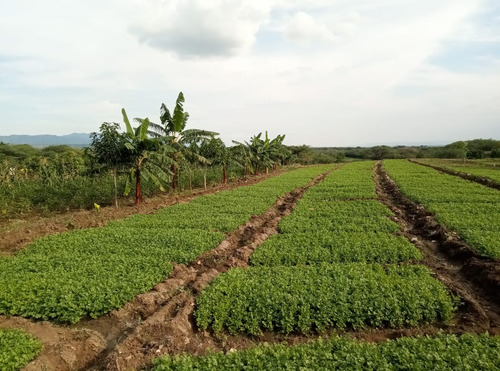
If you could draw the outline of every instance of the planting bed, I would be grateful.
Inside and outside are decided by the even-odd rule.
[[[388,160],[384,162],[384,166],[388,173],[394,180],[404,194],[413,201],[424,205],[426,209],[434,214],[438,222],[459,233],[462,238],[469,244],[485,255],[494,258],[500,258],[500,192],[490,188],[445,174],[441,174],[436,170],[401,160]]]

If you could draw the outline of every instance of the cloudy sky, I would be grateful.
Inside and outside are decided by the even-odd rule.
[[[441,142],[477,138],[500,138],[500,2],[496,0],[98,0],[0,0],[0,135],[19,134],[62,134],[97,131],[103,121],[121,122],[120,108],[125,107],[130,117],[148,117],[157,123],[161,102],[173,109],[178,92],[182,90],[186,98],[185,108],[190,114],[189,127],[217,131],[225,141],[245,139],[267,129],[271,136],[286,134],[285,144],[308,144],[314,146],[335,146]]]

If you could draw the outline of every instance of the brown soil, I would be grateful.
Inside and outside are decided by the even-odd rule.
[[[270,174],[264,174],[241,179],[233,183],[217,185],[206,190],[202,189],[195,189],[192,193],[178,194],[169,194],[152,197],[144,200],[142,204],[136,205],[130,200],[122,200],[119,208],[111,207],[101,207],[100,212],[92,210],[76,210],[47,216],[35,215],[28,215],[20,219],[0,219],[0,232],[2,236],[0,240],[0,257],[10,254],[25,247],[28,243],[42,236],[64,232],[68,230],[101,227],[105,225],[110,221],[137,214],[149,214],[154,213],[160,209],[177,203],[188,202],[197,196],[216,193],[223,190],[232,189],[244,185],[250,185],[280,174],[281,170]]]
[[[415,160],[409,159],[407,160],[418,165],[424,166],[435,169],[437,171],[451,175],[460,177],[466,180],[472,181],[486,186],[495,189],[500,190],[500,183],[497,182],[491,179],[479,176],[453,170],[441,167],[423,163]]]
[[[43,345],[43,350],[39,356],[32,362],[23,369],[29,371],[50,370],[57,371],[81,369],[86,364],[91,361],[106,348],[106,343],[102,335],[95,331],[84,329],[71,329],[64,327],[59,327],[47,322],[35,322],[19,317],[8,317],[0,316],[0,328],[22,329],[31,334],[42,341]]]
[[[463,304],[459,309],[455,324],[454,332],[488,332],[494,334],[500,334],[500,298],[498,294],[500,287],[500,261],[484,257],[462,241],[457,235],[436,222],[434,216],[423,207],[406,198],[384,170],[380,161],[377,165],[374,178],[376,183],[379,200],[391,209],[395,215],[394,220],[402,226],[402,234],[418,247],[424,256],[422,263],[431,268],[436,278],[445,284],[453,293],[461,298]]]

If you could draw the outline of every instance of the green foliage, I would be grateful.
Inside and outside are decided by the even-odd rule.
[[[281,333],[320,331],[331,328],[397,327],[408,326],[449,320],[453,314],[453,303],[444,285],[430,276],[430,272],[425,266],[403,266],[351,263],[349,264],[323,264],[312,266],[282,267],[254,267],[247,269],[232,269],[216,278],[210,286],[203,291],[198,299],[195,315],[198,326],[202,329],[210,327],[216,332],[226,329],[231,333],[245,332],[256,335],[265,330],[283,332]]]
[[[223,233],[191,229],[147,230],[140,228],[127,227],[123,225],[107,228],[75,231],[43,238],[38,240],[14,257],[0,259],[0,313],[46,320],[51,319],[73,323],[88,315],[95,318],[109,311],[122,306],[139,293],[150,290],[154,285],[167,277],[172,268],[171,262],[187,263],[203,252],[213,248],[225,238]]]
[[[0,259],[0,314],[18,315],[40,319],[54,319],[65,322],[76,322],[84,316],[96,317],[121,306],[138,294],[147,291],[168,276],[172,268],[171,262],[188,263],[205,251],[215,248],[225,237],[225,233],[248,221],[253,213],[260,214],[276,202],[277,197],[307,183],[315,176],[324,171],[326,167],[316,167],[296,170],[264,181],[255,185],[218,193],[212,196],[199,197],[190,204],[179,204],[166,208],[154,215],[137,215],[124,220],[113,222],[102,228],[74,231],[42,238],[34,242],[15,256]]]
[[[182,355],[178,356],[166,356],[155,360],[155,371],[194,370],[306,370],[448,370],[498,370],[500,366],[500,337],[484,335],[477,336],[467,334],[462,336],[450,335],[440,335],[434,338],[428,337],[402,338],[391,340],[378,344],[358,341],[343,337],[334,337],[328,340],[320,340],[296,346],[276,345],[261,345],[245,350],[229,353],[211,353],[205,356]]]
[[[339,262],[359,262],[392,263],[421,259],[421,253],[403,237],[385,233],[369,232],[365,233],[355,232],[336,232],[332,234],[327,234],[322,231],[318,233],[313,232],[291,233],[272,236],[261,245],[251,256],[252,265],[260,265],[273,266],[284,265],[288,266],[318,264],[324,262],[330,263]]]
[[[13,164],[29,158],[38,155],[42,152],[38,149],[26,144],[8,144],[0,142],[0,161],[4,161],[4,160],[8,161]]]
[[[0,370],[5,371],[15,371],[21,369],[29,362],[35,358],[38,353],[42,350],[42,343],[38,340],[20,330],[12,330],[0,329]]]
[[[347,164],[332,173],[321,183],[307,191],[292,213],[280,222],[279,227],[281,234],[275,235],[268,239],[252,254],[251,260],[254,265],[279,265],[316,264],[322,262],[398,262],[421,258],[419,251],[403,237],[393,235],[399,232],[399,226],[388,218],[393,215],[388,208],[376,200],[369,199],[373,196],[374,184],[372,177],[372,162]],[[356,200],[344,199],[350,188],[355,192],[368,199]],[[340,193],[342,199],[337,199]]]
[[[500,257],[500,210],[498,206],[500,202],[500,193],[496,190],[446,174],[442,174],[433,169],[404,161],[384,160],[384,166],[391,177],[398,185],[403,193],[415,202],[423,204],[426,208],[434,213],[438,222],[458,232],[465,241],[483,254],[493,257]]]

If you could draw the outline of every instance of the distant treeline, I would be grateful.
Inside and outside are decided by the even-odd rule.
[[[311,147],[307,145],[297,146],[285,146],[291,151],[291,155],[285,163],[313,164],[336,163],[351,159],[370,159],[375,160],[397,158],[467,158],[471,159],[490,158],[500,158],[500,140],[488,139],[476,139],[467,141],[459,141],[443,146],[387,146],[383,145],[371,147]],[[68,157],[78,157],[82,154],[81,150],[64,145],[59,145],[42,148],[36,148],[26,144],[7,144],[0,142],[0,160],[21,161],[34,157],[52,157],[59,154]]]
[[[467,141],[459,141],[443,146],[395,146],[393,147],[384,145],[371,147],[353,147],[331,148],[312,148],[305,146],[295,148],[302,148],[298,157],[306,160],[310,159],[311,163],[327,161],[333,162],[345,156],[346,159],[370,159],[374,160],[406,158],[448,158],[452,159],[457,158],[463,159],[500,158],[500,140],[488,139],[475,139]]]

